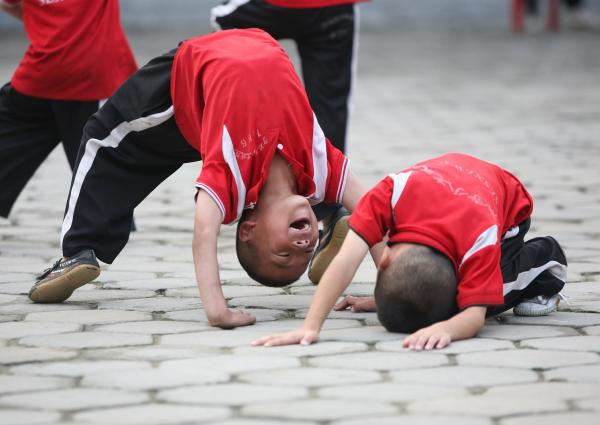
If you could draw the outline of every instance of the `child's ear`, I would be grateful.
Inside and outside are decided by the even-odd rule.
[[[256,224],[256,222],[252,220],[245,220],[244,222],[240,223],[239,228],[239,239],[244,242],[248,242],[254,238],[254,232]]]
[[[378,265],[378,270],[384,270],[390,265],[391,261],[390,251],[388,247],[386,247],[383,252],[380,261]]]

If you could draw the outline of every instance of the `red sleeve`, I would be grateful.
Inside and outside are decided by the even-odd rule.
[[[393,188],[393,182],[391,178],[386,177],[363,196],[358,203],[350,218],[350,226],[370,247],[381,241],[391,227],[393,222],[391,203],[391,196]]]
[[[503,288],[503,281],[500,266],[501,249],[499,243],[484,248],[478,251],[467,259],[464,263],[460,265],[458,273],[458,288],[457,303],[460,310],[476,305],[499,305],[504,303]]]
[[[329,140],[326,140],[327,158],[327,181],[324,202],[329,203],[341,203],[344,193],[348,170],[348,160],[346,156],[329,142]]]
[[[217,161],[207,161],[203,163],[201,172],[196,182],[196,187],[207,192],[220,209],[223,217],[223,223],[226,224],[233,222],[237,217],[237,189],[236,184],[226,163]]]

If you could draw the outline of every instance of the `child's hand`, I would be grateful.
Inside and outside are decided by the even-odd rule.
[[[209,319],[209,325],[217,327],[224,329],[232,329],[238,327],[251,325],[256,322],[256,318],[252,315],[241,310],[233,310],[227,309],[226,313],[219,315],[218,318]]]
[[[416,351],[429,350],[437,348],[439,349],[448,346],[452,340],[450,332],[447,327],[445,322],[438,322],[428,327],[420,329],[407,337],[403,340],[403,347]]]
[[[346,296],[345,298],[334,306],[334,310],[338,311],[348,309],[346,308],[350,307],[352,312],[373,312],[377,311],[374,297],[364,297]]]
[[[308,345],[318,341],[319,337],[319,331],[310,330],[303,328],[299,328],[299,329],[282,334],[272,335],[260,338],[252,342],[252,346],[267,346],[265,347],[273,346],[288,345],[295,344]]]

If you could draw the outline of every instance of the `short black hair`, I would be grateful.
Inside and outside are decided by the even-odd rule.
[[[453,263],[444,255],[435,249],[422,245],[415,245],[407,248],[400,254],[384,269],[378,272],[375,290],[375,298],[379,320],[386,329],[391,332],[411,333],[437,322],[445,320],[453,316],[458,311],[456,303],[457,281]]]
[[[236,253],[241,266],[245,270],[249,277],[263,285],[271,287],[283,287],[295,282],[299,279],[301,275],[275,279],[265,274],[261,267],[261,261],[257,258],[257,254],[251,243],[240,240],[239,233],[242,222],[248,218],[244,213],[239,221],[236,230]]]

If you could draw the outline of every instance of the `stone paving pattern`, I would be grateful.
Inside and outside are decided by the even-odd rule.
[[[255,349],[248,344],[256,337],[293,328],[301,323],[314,290],[306,278],[286,289],[263,288],[244,276],[235,258],[232,226],[223,228],[219,252],[224,291],[232,306],[243,307],[259,317],[255,326],[228,331],[208,327],[195,285],[191,253],[194,179],[200,164],[186,165],[153,193],[136,211],[138,229],[119,258],[93,283],[79,290],[66,304],[34,305],[25,296],[37,273],[58,256],[59,227],[70,177],[62,151],[56,150],[28,186],[9,219],[0,223],[0,424],[90,424],[349,425],[376,424],[435,425],[507,425],[600,424],[600,166],[600,60],[598,35],[571,33],[513,36],[501,27],[454,28],[416,25],[362,34],[349,152],[354,171],[369,184],[416,161],[451,151],[463,151],[501,164],[519,176],[533,193],[536,204],[531,236],[553,234],[563,244],[570,262],[569,281],[564,291],[570,300],[549,318],[519,318],[509,313],[489,321],[477,339],[453,343],[446,349],[421,354],[401,348],[402,335],[386,333],[371,313],[332,312],[318,345]],[[176,44],[177,38],[139,33],[131,39],[140,63]],[[2,81],[7,81],[25,45],[21,38],[0,39]],[[374,266],[366,260],[347,293],[365,295],[373,292]]]

